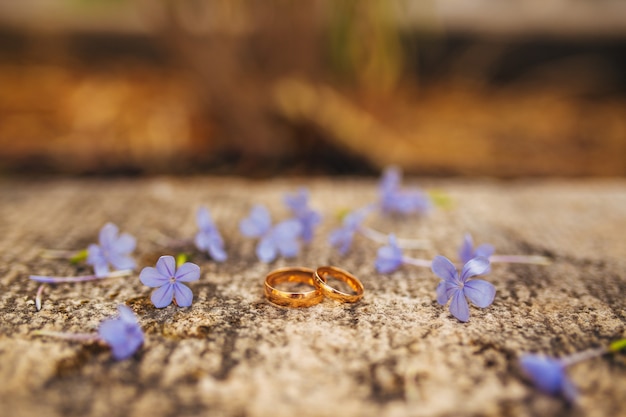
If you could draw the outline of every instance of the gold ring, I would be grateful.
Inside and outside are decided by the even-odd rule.
[[[318,268],[315,273],[315,284],[320,288],[324,295],[335,300],[342,302],[354,303],[363,297],[364,289],[363,285],[358,278],[346,271],[332,266],[324,266]],[[327,277],[330,276],[346,283],[356,294],[349,294],[336,289],[327,284]]]
[[[309,268],[289,267],[275,270],[268,274],[265,279],[265,294],[268,300],[273,303],[278,305],[290,307],[308,307],[319,303],[323,300],[324,296],[321,290],[315,283],[314,274],[316,272]],[[312,291],[300,292],[295,292],[281,291],[274,286],[286,282],[309,284],[313,289]]]

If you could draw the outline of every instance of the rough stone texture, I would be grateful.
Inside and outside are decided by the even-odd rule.
[[[335,214],[340,209],[357,207],[376,198],[375,181],[308,179],[255,182],[233,179],[155,179],[127,181],[107,180],[2,181],[0,191],[0,416],[277,416],[375,416],[554,415],[617,416],[626,409],[626,354],[607,356],[571,367],[570,376],[581,391],[579,406],[569,407],[560,399],[541,394],[522,378],[516,359],[522,352],[533,351],[558,356],[602,345],[626,335],[626,260],[626,180],[584,181],[420,181],[420,185],[445,192],[454,200],[451,208],[438,210],[425,218],[392,219],[372,218],[369,225],[405,237],[418,236],[430,240],[431,248],[414,255],[429,258],[439,253],[454,257],[464,231],[473,233],[476,242],[492,242],[500,254],[541,254],[553,259],[551,266],[495,265],[488,279],[498,288],[495,303],[487,309],[471,308],[471,322],[462,325],[433,299],[438,280],[428,269],[407,267],[388,276],[375,273],[373,265],[377,245],[358,237],[350,254],[342,259],[325,243],[329,230],[337,225]],[[224,236],[230,258],[225,264],[216,264],[186,245],[203,272],[201,280],[190,285],[195,295],[193,307],[155,309],[149,301],[150,290],[139,282],[137,275],[88,283],[51,286],[45,292],[42,311],[35,312],[34,300],[37,284],[28,280],[28,273],[76,275],[89,272],[89,268],[39,257],[40,248],[79,249],[96,240],[98,229],[108,220],[139,238],[136,254],[140,267],[153,264],[159,255],[176,253],[173,239],[190,238],[195,232],[195,209],[202,203],[209,207]],[[266,265],[255,260],[254,242],[239,235],[238,222],[254,203],[267,203],[275,219],[287,217],[281,195],[302,185],[310,186],[312,204],[326,215],[313,243],[296,259]],[[338,265],[360,276],[367,290],[363,301],[350,305],[327,301],[307,309],[278,308],[263,299],[262,278],[274,268],[291,265],[315,267],[324,264]],[[121,302],[134,309],[146,334],[146,344],[132,359],[114,362],[107,347],[30,335],[36,329],[76,332],[94,332],[102,319],[112,316]]]

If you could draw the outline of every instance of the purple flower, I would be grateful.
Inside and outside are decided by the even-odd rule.
[[[302,225],[297,220],[292,219],[281,222],[272,227],[272,221],[269,213],[264,206],[258,205],[252,208],[249,216],[240,222],[240,231],[245,237],[260,238],[256,248],[257,257],[263,262],[270,263],[276,258],[278,254],[286,258],[291,258],[297,256],[300,249],[300,245],[298,239],[302,232]]]
[[[105,277],[110,273],[109,264],[116,270],[130,269],[134,269],[136,265],[134,259],[128,255],[135,249],[136,241],[132,235],[125,233],[118,236],[119,231],[118,227],[111,223],[106,223],[99,232],[99,245],[93,244],[89,245],[88,250],[87,264],[93,265],[96,277]]]
[[[337,247],[341,255],[345,255],[349,250],[355,233],[359,230],[367,215],[371,210],[370,206],[362,208],[349,213],[344,217],[341,228],[336,229],[332,231],[329,237],[329,242],[333,247]]]
[[[195,264],[187,262],[176,269],[176,264],[173,256],[161,256],[157,262],[156,267],[145,267],[140,274],[140,279],[143,284],[149,287],[158,287],[152,292],[151,299],[156,308],[162,308],[168,306],[174,298],[177,305],[181,307],[187,307],[192,304],[193,296],[192,291],[182,282],[191,282],[200,279],[200,268]]]
[[[214,224],[207,207],[200,207],[197,212],[196,219],[199,230],[195,237],[195,243],[197,248],[202,251],[206,251],[210,255],[212,259],[218,262],[222,262],[227,259],[227,255],[223,248],[224,244],[222,237]]]
[[[401,189],[401,171],[396,167],[389,167],[384,172],[380,181],[379,186],[380,205],[383,212],[403,214],[423,213],[429,210],[431,206],[430,200],[422,191],[416,188],[406,189]]]
[[[388,246],[385,246],[378,249],[375,265],[378,272],[384,274],[393,272],[401,267],[403,263],[403,254],[397,243],[396,236],[392,234],[388,236],[389,242]]]
[[[443,256],[436,256],[432,263],[432,270],[436,275],[442,279],[436,290],[438,304],[445,305],[450,299],[451,301],[449,309],[452,315],[462,322],[467,322],[469,319],[469,308],[466,297],[474,304],[479,307],[484,308],[492,304],[495,296],[495,287],[486,281],[482,280],[468,280],[472,277],[490,272],[490,264],[488,259],[483,257],[478,257],[470,260],[464,265],[460,275],[452,262]]]
[[[539,355],[525,354],[520,359],[520,364],[524,372],[540,390],[548,394],[555,395],[562,395],[570,402],[574,403],[578,392],[567,376],[565,370],[565,364],[559,360]]]
[[[144,342],[144,336],[142,331],[132,310],[123,304],[118,306],[119,317],[106,320],[101,323],[98,330],[99,336],[104,341],[111,347],[113,356],[117,360],[123,360],[133,355]]]
[[[477,257],[484,257],[489,259],[493,254],[495,250],[493,246],[489,244],[485,244],[479,245],[475,250],[472,237],[468,232],[464,237],[463,243],[459,249],[458,255],[459,259],[462,263],[466,263],[470,260]]]
[[[301,237],[306,244],[312,241],[315,227],[321,222],[321,215],[317,212],[309,207],[308,204],[309,194],[307,188],[300,188],[298,193],[286,195],[284,201],[289,208],[291,210],[297,221],[299,221],[302,227]]]

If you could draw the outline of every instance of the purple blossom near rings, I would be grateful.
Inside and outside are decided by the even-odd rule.
[[[442,279],[436,289],[437,297],[437,301],[440,305],[444,305],[451,300],[449,309],[452,315],[462,322],[467,322],[470,316],[468,302],[467,304],[466,297],[475,305],[481,308],[485,308],[492,304],[495,296],[495,287],[487,281],[475,279],[476,280],[469,280],[471,277],[488,273],[490,270],[490,264],[488,259],[483,257],[478,257],[470,260],[464,265],[460,274],[459,274],[454,265],[450,260],[443,256],[437,255],[432,262],[432,270],[436,275]]]
[[[119,234],[119,230],[117,226],[111,223],[106,223],[99,232],[99,245],[93,244],[89,245],[88,250],[87,264],[93,265],[96,277],[104,277],[108,275],[110,271],[110,264],[115,270],[134,269],[136,266],[135,262],[129,254],[135,249],[136,241],[134,237],[127,233]]]
[[[372,209],[368,205],[367,207],[356,210],[349,213],[344,217],[341,227],[332,231],[329,237],[329,243],[334,247],[338,248],[340,254],[343,255],[347,254],[351,246],[354,235],[361,227],[366,217]]]
[[[427,195],[420,190],[416,188],[405,189],[401,188],[401,171],[396,167],[388,167],[383,173],[379,185],[379,201],[382,212],[390,214],[400,214],[404,215],[418,213],[426,213],[431,207],[431,203]]]
[[[569,379],[565,371],[567,366],[563,361],[539,355],[525,354],[520,359],[520,364],[522,369],[526,375],[533,383],[538,388],[545,393],[552,395],[562,395],[570,402],[575,402],[577,395],[577,391],[575,387]]]
[[[215,262],[223,262],[227,259],[227,255],[223,247],[225,245],[222,237],[215,225],[207,208],[203,206],[197,210],[196,220],[199,230],[195,237],[195,243],[197,248],[202,251],[206,251]]]
[[[169,306],[174,298],[177,305],[181,307],[186,307],[191,306],[193,298],[193,292],[182,282],[191,282],[200,279],[200,268],[195,264],[187,262],[182,265],[177,269],[175,260],[173,256],[161,256],[156,264],[156,268],[152,267],[145,267],[140,274],[140,281],[146,286],[156,288],[151,295],[151,300],[157,309]]]
[[[290,210],[302,227],[301,235],[302,239],[305,243],[310,243],[313,238],[315,228],[321,221],[321,215],[317,212],[308,206],[309,194],[308,190],[305,188],[300,188],[297,193],[291,194],[287,194],[284,199],[284,202]]]
[[[240,231],[245,237],[260,238],[256,248],[256,253],[259,260],[268,263],[273,261],[279,254],[286,258],[291,258],[298,255],[300,248],[300,244],[298,240],[302,232],[302,225],[297,220],[293,219],[283,221],[272,227],[272,221],[268,211],[263,205],[257,205],[252,208],[249,216],[240,222]]]
[[[106,320],[101,323],[98,330],[99,337],[111,347],[113,356],[117,360],[123,360],[133,355],[144,342],[144,335],[132,310],[124,305],[118,305],[119,317]]]
[[[380,273],[387,274],[395,271],[401,267],[403,263],[403,253],[397,242],[395,235],[391,234],[388,239],[388,245],[378,249],[375,264],[376,270]]]
[[[460,261],[465,264],[470,260],[476,257],[481,257],[490,258],[494,254],[495,250],[493,246],[489,244],[484,244],[480,245],[474,249],[474,246],[472,236],[467,232],[464,237],[463,243],[459,249],[458,256]]]

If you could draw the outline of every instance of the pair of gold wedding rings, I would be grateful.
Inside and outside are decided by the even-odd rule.
[[[280,306],[295,307],[308,307],[320,303],[326,297],[342,302],[353,303],[363,298],[364,287],[360,280],[345,270],[331,266],[322,266],[316,270],[302,267],[291,267],[278,269],[268,274],[265,280],[265,294],[269,301]],[[276,287],[283,283],[289,283],[304,284],[313,288],[309,291],[296,292],[284,291]],[[329,277],[346,283],[353,293],[348,293],[333,287],[328,284]]]

